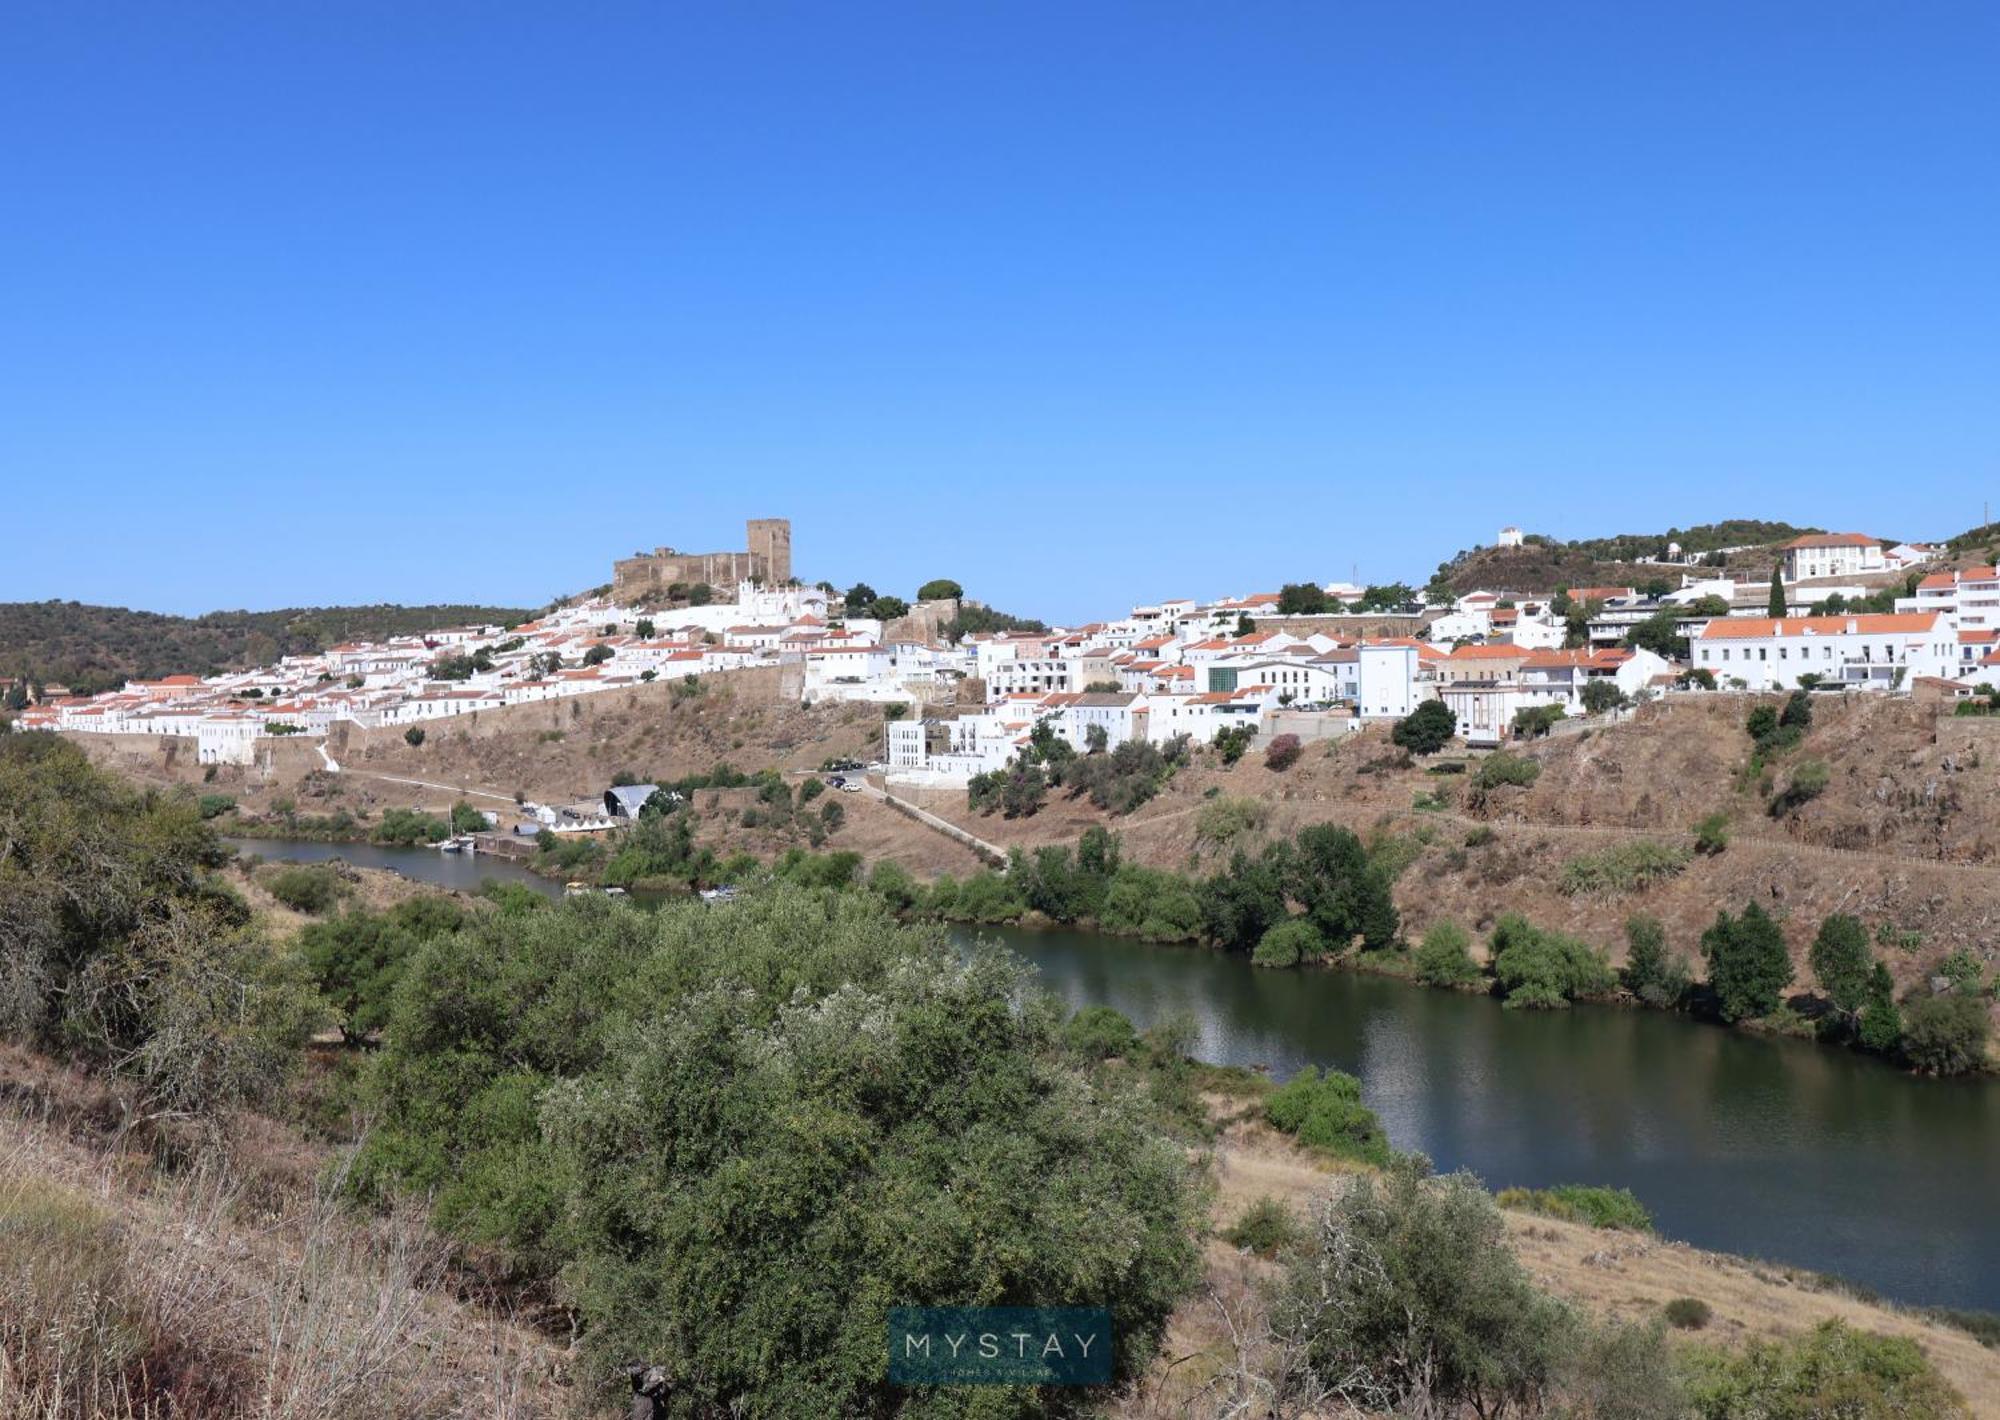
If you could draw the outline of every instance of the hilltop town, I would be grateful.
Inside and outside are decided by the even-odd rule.
[[[777,669],[783,694],[807,705],[859,701],[886,719],[878,769],[891,787],[948,788],[1006,768],[1041,727],[1077,749],[1130,742],[1211,744],[1221,735],[1334,739],[1375,722],[1401,721],[1431,699],[1448,709],[1453,733],[1473,749],[1616,717],[1654,697],[1808,689],[1969,700],[2000,671],[2000,571],[1947,564],[1943,545],[1899,544],[1856,533],[1803,533],[1775,549],[1775,580],[1745,581],[1669,540],[1640,562],[1649,575],[1630,584],[1560,588],[1553,593],[1308,583],[1216,599],[1172,598],[1134,606],[1118,618],[1050,629],[965,630],[959,587],[913,605],[859,586],[847,594],[791,576],[791,526],[782,518],[750,521],[745,553],[680,554],[666,547],[617,562],[609,586],[525,620],[350,642],[240,670],[132,681],[100,695],[32,695],[27,684],[8,687],[15,729],[161,739],[190,747],[195,764],[253,766],[281,739],[310,742],[333,768],[324,740],[337,726],[402,730],[414,746],[436,725],[518,706],[765,668]],[[1524,535],[1508,527],[1495,547],[1521,548]]]

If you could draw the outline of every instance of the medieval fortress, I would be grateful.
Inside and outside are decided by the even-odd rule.
[[[703,583],[731,595],[739,583],[753,580],[768,586],[782,585],[792,578],[791,531],[788,518],[749,519],[746,524],[747,550],[739,552],[683,553],[666,546],[614,562],[613,599],[622,605],[661,598],[677,583],[688,587]]]

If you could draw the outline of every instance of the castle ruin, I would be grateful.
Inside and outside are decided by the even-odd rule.
[[[746,524],[747,550],[741,552],[683,553],[666,546],[614,562],[613,598],[624,604],[664,598],[672,586],[705,584],[730,597],[740,582],[754,580],[771,587],[788,582],[792,578],[790,525],[788,518],[749,519]]]

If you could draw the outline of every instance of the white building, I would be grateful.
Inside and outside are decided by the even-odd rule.
[[[1785,581],[1792,582],[1814,578],[1852,576],[1886,570],[1887,564],[1880,540],[1859,533],[1817,533],[1804,535],[1789,542],[1783,548]]]
[[[1827,683],[1879,689],[1900,688],[1917,675],[1952,678],[1960,674],[1957,631],[1947,616],[1934,612],[1796,618],[1721,618],[1710,621],[1693,643],[1694,667],[1710,671],[1722,685],[1740,680],[1751,691],[1796,689],[1801,675],[1814,674]]]
[[[2000,627],[2000,570],[1993,567],[1976,567],[1934,574],[1919,581],[1914,597],[1900,598],[1894,603],[1898,612],[1940,612],[1952,618],[1960,630],[1979,630]]]

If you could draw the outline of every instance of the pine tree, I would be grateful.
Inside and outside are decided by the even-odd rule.
[[[1782,619],[1787,615],[1788,603],[1781,569],[1774,566],[1770,587],[1769,614],[1773,619]]]

